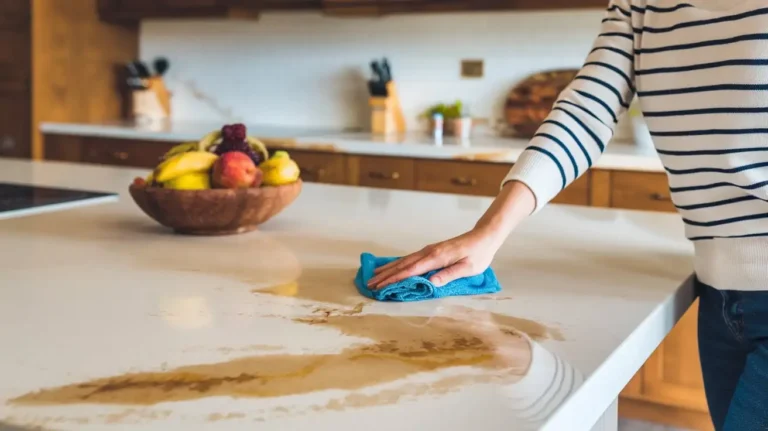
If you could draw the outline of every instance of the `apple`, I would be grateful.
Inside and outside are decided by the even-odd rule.
[[[254,163],[248,155],[240,152],[233,151],[222,154],[214,164],[211,178],[214,186],[218,188],[226,188],[231,189],[252,187],[258,179],[260,183],[259,169]]]

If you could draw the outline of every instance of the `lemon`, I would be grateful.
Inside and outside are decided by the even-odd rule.
[[[166,188],[182,190],[201,190],[210,189],[210,175],[206,172],[192,172],[177,177],[163,184]]]

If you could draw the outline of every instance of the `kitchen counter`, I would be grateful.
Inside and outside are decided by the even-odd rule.
[[[362,133],[267,126],[249,125],[249,134],[265,139],[282,139],[287,142],[280,144],[302,149],[364,155],[411,157],[416,158],[472,160],[505,163],[515,163],[529,140],[479,134],[466,141],[446,136],[439,144],[429,135],[422,133],[411,133],[395,136],[377,137],[367,133]],[[65,123],[43,123],[40,128],[43,133],[112,138],[166,141],[179,141],[198,140],[207,133],[220,127],[220,123],[188,122],[166,122],[143,125],[130,121],[120,122],[87,124]],[[626,142],[611,142],[605,153],[596,163],[594,167],[604,169],[655,172],[665,172],[660,160],[654,149],[640,146]]]
[[[690,280],[692,251],[677,215],[552,205],[525,223],[500,250],[492,265],[503,287],[502,293],[405,304],[372,302],[359,295],[351,284],[362,252],[397,256],[468,229],[491,202],[490,198],[307,184],[297,202],[253,233],[226,237],[190,237],[171,234],[141,213],[126,192],[132,178],[147,171],[57,163],[0,160],[0,181],[120,192],[119,202],[0,221],[0,346],[0,429],[108,430],[113,429],[320,430],[529,429],[562,430],[615,429],[617,395],[694,300]]]

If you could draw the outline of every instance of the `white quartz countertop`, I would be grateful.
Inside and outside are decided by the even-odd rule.
[[[480,133],[465,141],[450,137],[437,141],[429,134],[415,132],[402,135],[380,137],[365,133],[355,133],[307,128],[278,127],[265,125],[248,125],[249,134],[264,139],[283,139],[291,141],[284,143],[299,148],[320,151],[329,151],[363,155],[412,157],[416,158],[472,160],[505,163],[514,163],[528,143],[527,140]],[[218,123],[170,121],[143,124],[130,121],[86,124],[82,123],[43,123],[40,128],[44,133],[116,138],[167,141],[179,141],[198,140],[207,133],[222,126]],[[613,142],[608,145],[605,153],[595,164],[596,168],[655,172],[665,172],[655,149],[636,145],[630,142]]]
[[[677,215],[551,205],[522,225],[503,246],[492,265],[503,287],[502,293],[413,303],[377,303],[360,296],[352,284],[361,251],[394,257],[467,230],[491,202],[488,198],[309,184],[294,204],[253,233],[222,237],[192,237],[173,234],[142,214],[126,192],[132,178],[147,171],[59,163],[0,160],[0,181],[120,192],[119,201],[0,221],[0,429],[111,430],[434,430],[589,430],[693,301],[690,283],[692,249]]]

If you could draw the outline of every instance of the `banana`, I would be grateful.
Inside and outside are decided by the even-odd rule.
[[[267,160],[269,157],[267,149],[265,145],[261,141],[254,137],[246,137],[247,142],[252,149],[262,154],[263,160]]]
[[[208,151],[210,147],[214,145],[218,141],[222,138],[222,134],[221,130],[216,130],[211,132],[206,135],[198,142],[198,146],[197,151]]]
[[[173,147],[164,155],[162,159],[165,160],[175,155],[187,152],[194,151],[198,149],[198,142],[186,142],[181,144],[180,144]]]
[[[194,151],[176,155],[161,163],[156,169],[154,175],[154,180],[160,183],[164,183],[182,175],[193,172],[206,172],[211,169],[218,156],[212,153],[204,151]]]

